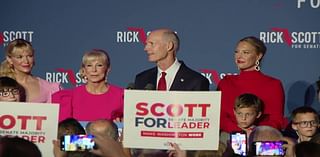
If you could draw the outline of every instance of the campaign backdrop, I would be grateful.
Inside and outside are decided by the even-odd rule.
[[[94,48],[105,49],[111,55],[111,72],[108,77],[108,82],[125,88],[129,83],[133,82],[136,74],[155,65],[148,62],[146,54],[143,49],[146,35],[153,29],[167,27],[176,31],[181,40],[181,48],[178,54],[178,58],[194,69],[208,78],[211,84],[211,90],[215,90],[218,82],[227,74],[237,74],[238,71],[233,59],[235,46],[238,40],[246,36],[256,36],[265,42],[268,49],[262,64],[261,70],[265,73],[281,80],[284,86],[286,98],[285,114],[288,116],[291,111],[298,106],[307,105],[320,110],[319,102],[316,98],[316,89],[315,82],[319,79],[320,55],[320,0],[211,0],[195,1],[173,0],[152,1],[148,0],[133,1],[125,0],[71,0],[39,1],[33,0],[24,1],[1,0],[0,5],[0,58],[3,59],[5,47],[9,42],[17,38],[23,38],[32,42],[35,49],[36,63],[32,73],[52,82],[60,82],[66,88],[70,88],[82,83],[78,73],[81,62],[81,58],[84,52]]]

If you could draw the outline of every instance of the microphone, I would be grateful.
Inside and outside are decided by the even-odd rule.
[[[135,89],[135,84],[131,82],[131,84],[130,82],[126,88],[127,89],[131,90],[129,89]]]
[[[143,88],[146,90],[155,90],[155,86],[153,84],[149,83]]]

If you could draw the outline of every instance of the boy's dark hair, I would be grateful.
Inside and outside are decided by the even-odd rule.
[[[236,98],[234,106],[234,110],[238,109],[239,108],[248,108],[250,107],[255,108],[257,113],[259,112],[263,112],[263,101],[255,95],[254,94],[246,93],[244,94],[242,94]]]
[[[300,107],[299,107],[293,110],[291,116],[292,120],[294,121],[297,115],[297,114],[312,113],[315,115],[317,123],[318,121],[319,123],[319,118],[317,113],[316,110],[315,111],[312,107],[306,106],[302,106]]]
[[[86,132],[82,125],[79,122],[79,121],[73,118],[67,118],[60,122],[59,121],[58,128],[58,138],[59,138],[64,135],[81,134],[86,134]],[[96,156],[92,156],[91,153],[90,153],[86,151],[72,151],[70,152],[66,152],[66,157],[94,157]]]
[[[3,157],[40,157],[42,156],[40,151],[38,147],[33,143],[25,139],[18,137],[10,137],[6,136],[8,137],[0,137],[0,145],[1,149],[0,156]]]
[[[320,151],[320,144],[308,141],[303,141],[295,145],[295,151],[296,157],[319,157]]]
[[[0,90],[2,90],[6,88],[13,89],[17,89],[19,92],[20,98],[20,102],[25,102],[26,100],[26,95],[24,87],[17,82],[16,80],[6,76],[2,76],[4,77],[0,77]]]
[[[75,119],[73,118],[68,118],[64,120],[60,122],[59,121],[58,128],[58,138],[59,138],[64,135],[79,134],[86,134],[86,132],[82,125]]]

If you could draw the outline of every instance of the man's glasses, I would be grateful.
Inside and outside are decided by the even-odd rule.
[[[10,89],[6,88],[4,89],[0,89],[0,96],[5,97],[9,97],[10,95],[11,92],[13,95],[19,95],[19,93],[20,93],[18,89]]]
[[[314,127],[319,125],[319,122],[315,120],[311,120],[313,121],[308,121],[294,122],[294,124],[298,124],[301,128],[304,128],[310,126],[310,127]]]

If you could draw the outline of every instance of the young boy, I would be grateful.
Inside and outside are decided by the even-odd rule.
[[[232,132],[245,132],[246,134],[246,138],[247,140],[249,136],[252,131],[255,127],[258,120],[262,114],[263,103],[261,99],[259,99],[256,95],[247,93],[241,95],[236,98],[233,110],[236,118],[236,122],[231,121],[230,123],[237,123],[238,129],[236,130],[232,130]],[[246,149],[243,144],[243,141],[240,140],[240,143],[233,143],[239,141],[237,139],[227,139],[228,133],[226,135],[225,131],[220,133],[220,138],[222,142],[227,144],[228,146],[227,150],[225,151],[224,156],[231,156],[235,153],[240,155],[244,153]],[[233,141],[230,146],[228,143],[229,140]],[[230,133],[228,138],[232,138],[230,136],[232,136]],[[231,150],[230,148],[232,148],[232,152]]]
[[[306,106],[301,106],[303,107],[299,107],[293,110],[292,115],[292,127],[296,132],[298,136],[298,138],[297,142],[299,143],[303,141],[308,141],[316,134],[319,127],[319,118],[317,113],[313,108]]]
[[[262,114],[263,103],[261,99],[260,99],[255,95],[247,93],[246,93],[237,97],[234,105],[234,113],[236,118],[237,124],[239,128],[247,133],[247,137],[251,132],[252,130],[255,126],[255,124]]]
[[[0,101],[15,102],[25,102],[25,91],[23,87],[15,80],[9,77],[0,77]]]

